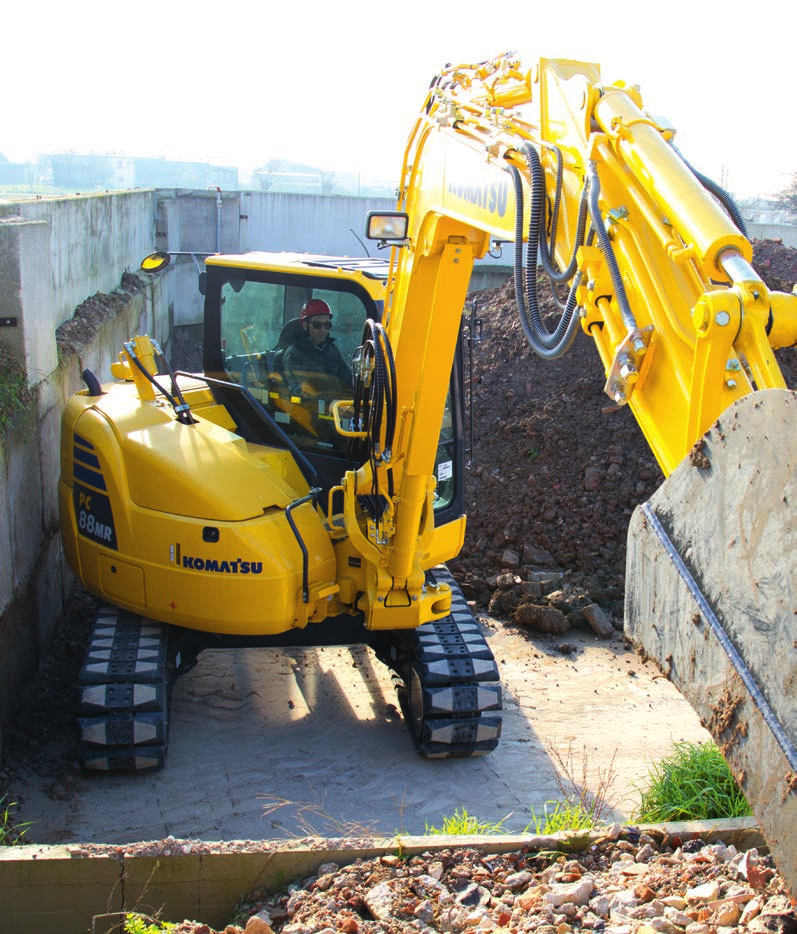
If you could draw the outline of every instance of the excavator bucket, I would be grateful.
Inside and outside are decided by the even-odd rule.
[[[726,411],[650,499],[635,511],[629,531],[626,579],[626,633],[638,648],[656,663],[693,706],[727,760],[751,806],[787,885],[797,894],[797,594],[795,521],[797,430],[797,394],[788,390],[764,390],[744,397]]]

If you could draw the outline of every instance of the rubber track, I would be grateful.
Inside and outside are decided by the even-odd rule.
[[[162,768],[166,762],[170,695],[167,672],[168,627],[112,606],[100,606],[97,612],[91,637],[79,678],[80,700],[77,722],[79,735],[78,756],[81,766],[88,770],[111,771],[148,771]]]
[[[423,716],[419,727],[414,717],[410,722],[418,752],[426,758],[464,757],[487,754],[497,747],[501,732],[502,695],[498,668],[493,655],[457,584],[446,568],[441,565],[428,575],[435,581],[448,583],[452,590],[452,612],[445,619],[425,624],[414,631],[414,668],[420,680],[420,690],[423,700]],[[412,710],[405,710],[408,717],[413,718]],[[405,695],[404,703],[408,704],[410,697]]]

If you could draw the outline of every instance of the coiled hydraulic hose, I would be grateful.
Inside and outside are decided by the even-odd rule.
[[[391,345],[384,327],[379,322],[369,319],[365,322],[362,343],[358,349],[355,384],[353,420],[355,425],[368,434],[369,456],[377,462],[382,461],[388,462],[391,458],[396,425],[396,398],[397,394],[395,364]]]
[[[557,166],[556,173],[556,184],[550,216],[550,229],[546,231],[546,223],[544,211],[541,216],[540,245],[540,256],[544,271],[554,283],[568,282],[576,272],[578,248],[584,244],[588,209],[586,182],[582,188],[575,237],[570,259],[566,267],[560,271],[555,268],[553,255],[556,242],[563,181],[563,159],[561,150],[554,146],[548,146],[549,150],[555,153]]]
[[[577,274],[556,329],[550,333],[542,321],[539,306],[537,272],[537,264],[545,191],[544,176],[538,154],[533,147],[526,145],[523,150],[528,163],[531,189],[531,200],[526,259],[526,282],[523,281],[524,258],[523,253],[524,225],[523,185],[520,173],[514,166],[508,166],[513,178],[516,201],[514,280],[516,299],[521,325],[528,343],[537,354],[548,359],[558,358],[568,350],[576,334],[576,291],[582,278]]]

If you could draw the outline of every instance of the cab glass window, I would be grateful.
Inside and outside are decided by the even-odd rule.
[[[269,282],[230,279],[222,284],[220,299],[221,343],[226,379],[243,384],[268,410],[277,422],[303,450],[342,455],[347,450],[348,440],[337,434],[329,406],[334,400],[352,398],[350,375],[354,350],[360,344],[367,311],[360,297],[354,293],[330,289]],[[300,321],[301,309],[310,298],[323,300],[330,308],[332,327],[328,330],[318,329],[319,344],[313,344],[308,331]]]

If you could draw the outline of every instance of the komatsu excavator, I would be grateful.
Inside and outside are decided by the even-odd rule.
[[[507,55],[480,64],[447,67],[435,78],[407,141],[395,211],[369,215],[367,236],[389,250],[389,260],[272,253],[207,256],[203,374],[173,373],[156,342],[141,336],[125,343],[109,386],[85,373],[87,388],[72,397],[64,413],[60,497],[65,554],[82,583],[102,601],[81,679],[80,756],[86,769],[149,769],[165,763],[170,685],[208,646],[365,643],[395,672],[408,728],[421,756],[479,755],[496,748],[501,730],[501,688],[493,655],[444,565],[463,547],[463,388],[461,350],[463,308],[475,259],[512,243],[518,309],[525,337],[540,356],[555,361],[580,333],[596,342],[612,401],[630,406],[665,475],[685,464],[704,479],[713,476],[712,451],[732,429],[720,427],[736,410],[745,461],[763,465],[784,460],[769,443],[785,430],[793,461],[794,404],[772,351],[797,340],[797,296],[770,292],[752,268],[752,247],[732,199],[688,165],[675,146],[673,130],[645,109],[638,87],[603,83],[597,64],[543,59],[530,67]],[[338,346],[353,364],[354,387],[285,379],[284,352],[301,327],[300,311],[312,297],[327,302]],[[537,263],[569,293],[555,327],[542,320],[537,299]],[[785,764],[777,794],[795,806],[794,720],[777,739]],[[645,569],[654,560],[648,555],[633,576],[634,607],[666,595]],[[769,508],[776,496],[763,501],[785,547],[794,536],[790,516]],[[725,614],[722,580],[693,630],[706,636],[708,613]],[[769,576],[790,591],[794,553],[786,551]],[[691,541],[684,565],[700,583],[699,542]],[[730,549],[714,526],[702,529],[710,552]],[[170,259],[164,252],[147,258],[141,268],[157,273]],[[666,500],[657,513],[674,553]],[[708,500],[723,501],[722,480],[713,479]],[[778,619],[768,621],[774,639],[790,638]],[[794,660],[794,641],[770,646]],[[775,409],[783,429],[760,428]],[[652,510],[642,521],[647,530],[659,521]],[[675,620],[671,639],[691,625]]]

